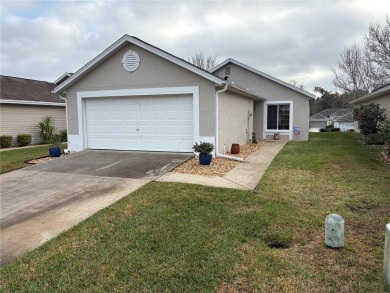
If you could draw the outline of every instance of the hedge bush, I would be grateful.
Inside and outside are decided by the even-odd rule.
[[[28,134],[20,134],[18,135],[17,136],[17,140],[18,146],[25,146],[31,143],[32,139],[32,136]]]
[[[0,138],[0,147],[3,148],[10,147],[12,143],[12,135],[1,135]]]
[[[364,135],[364,143],[367,145],[383,145],[384,143],[384,141],[379,133],[371,133],[373,134],[368,134]]]

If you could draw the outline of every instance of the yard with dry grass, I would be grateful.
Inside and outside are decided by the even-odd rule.
[[[150,183],[32,252],[0,269],[0,284],[2,292],[185,292],[386,292],[382,272],[385,223],[390,223],[390,165],[383,162],[379,149],[370,149],[360,143],[356,133],[313,133],[309,142],[289,142],[277,156],[263,177],[256,192],[174,183]],[[341,249],[329,249],[324,246],[324,219],[328,213],[338,213],[345,218],[345,247]]]

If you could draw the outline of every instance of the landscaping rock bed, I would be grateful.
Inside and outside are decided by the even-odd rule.
[[[71,153],[66,154],[68,155],[63,154],[62,153],[60,157],[50,157],[50,156],[34,159],[27,162],[29,164],[36,165],[43,164],[49,162],[53,160],[55,160],[59,159],[63,157],[69,156]]]
[[[181,165],[175,168],[172,172],[190,174],[200,175],[215,176],[223,176],[235,167],[240,164],[240,162],[224,158],[213,158],[211,165],[207,166],[199,165],[199,157],[193,157]],[[248,143],[240,148],[240,153],[236,155],[231,155],[229,152],[228,155],[239,157],[244,159],[248,157],[252,154],[260,149],[266,142],[260,142],[256,144]]]

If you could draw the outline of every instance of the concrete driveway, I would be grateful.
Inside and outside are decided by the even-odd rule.
[[[3,266],[13,259],[37,247],[103,208],[108,206],[147,183],[161,176],[189,158],[192,154],[158,153],[114,151],[94,151],[88,150],[44,164],[34,166],[0,175],[1,191],[0,219],[1,245],[0,251],[1,261],[0,265]]]

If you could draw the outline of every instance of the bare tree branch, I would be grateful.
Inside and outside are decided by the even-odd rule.
[[[200,51],[195,53],[188,58],[188,61],[196,66],[206,70],[209,71],[219,63],[218,59],[214,56],[210,55],[206,56],[204,52],[200,52]]]

